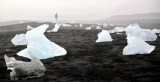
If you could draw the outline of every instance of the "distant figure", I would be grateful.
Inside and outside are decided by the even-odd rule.
[[[56,12],[55,17],[56,22],[57,22],[58,14]]]

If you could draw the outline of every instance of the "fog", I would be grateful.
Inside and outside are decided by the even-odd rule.
[[[139,13],[145,13],[156,12],[160,12],[160,0],[0,0],[0,21],[20,20],[54,20],[54,14],[57,12],[59,15],[59,20],[94,20],[105,19],[108,17],[115,15],[125,15]]]

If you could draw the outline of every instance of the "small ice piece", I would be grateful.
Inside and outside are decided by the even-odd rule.
[[[115,27],[114,30],[116,32],[124,32],[125,30],[125,28],[121,27]]]
[[[80,27],[83,27],[83,24],[79,24]]]
[[[137,37],[130,34],[128,34],[127,37],[127,41],[128,45],[123,49],[123,55],[128,55],[143,54],[150,54],[155,48],[155,46],[150,45],[143,40],[143,39]]]
[[[78,27],[78,25],[74,25],[74,27]]]
[[[101,26],[101,23],[97,23],[98,26]]]
[[[109,33],[115,33],[115,31],[113,30],[108,30]]]
[[[91,27],[86,27],[86,30],[91,30]]]
[[[142,31],[153,31],[151,29],[142,29]],[[153,32],[153,33],[154,33],[155,32]]]
[[[75,24],[77,22],[73,20],[72,19],[71,24]]]
[[[44,34],[44,33],[49,26],[50,25],[43,24],[45,25],[42,25],[34,29],[27,32],[26,34],[26,38],[28,41],[28,43],[27,48],[17,53],[17,55],[29,58],[31,58],[29,54],[29,51],[32,55],[33,54],[39,59],[45,59],[57,56],[61,56],[67,54],[67,51],[62,47],[61,47],[55,43],[50,41],[51,40],[47,39],[45,35]]]
[[[65,23],[61,25],[64,27],[71,27],[73,26],[69,24],[65,24]]]
[[[102,32],[98,33],[98,39],[96,40],[97,44],[99,42],[110,42],[114,39],[112,39],[110,33],[106,30],[102,30]]]
[[[27,26],[27,30],[30,30],[35,29],[29,25]]]
[[[51,30],[47,31],[48,32],[58,32],[59,28],[60,28],[60,24],[55,24],[55,28]]]
[[[158,29],[153,29],[152,32],[156,33],[160,33],[160,30]]]
[[[26,40],[26,35],[24,34],[16,34],[14,38],[13,37],[11,41],[15,46],[22,45],[27,45],[28,43],[27,38]]]
[[[109,24],[103,23],[103,27],[107,27],[108,25]]]
[[[124,34],[122,33],[116,32],[118,33],[115,34],[122,35]]]
[[[115,26],[112,24],[110,24],[110,26]]]
[[[5,55],[4,58],[6,63],[7,69],[10,69],[11,70],[10,75],[10,79],[13,80],[24,79],[31,78],[40,77],[44,76],[46,69],[41,61],[35,57],[36,56],[31,55],[31,62],[25,62],[16,60],[14,57],[9,57]]]
[[[101,28],[102,27],[98,26],[95,28],[101,30]]]
[[[60,26],[60,24],[55,24],[55,28],[51,31],[53,32],[57,32],[59,30]]]

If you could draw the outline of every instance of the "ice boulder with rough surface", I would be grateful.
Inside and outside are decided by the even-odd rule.
[[[16,60],[14,57],[9,57],[5,55],[4,58],[6,63],[7,69],[10,69],[11,70],[10,75],[10,79],[13,80],[25,79],[30,78],[40,77],[44,76],[46,69],[41,61],[32,55],[31,56],[31,62],[25,62]]]
[[[137,37],[130,34],[128,34],[127,37],[127,41],[128,45],[123,49],[123,55],[128,55],[143,54],[150,54],[155,48],[155,46],[150,45],[143,40],[143,39]]]
[[[28,43],[27,38],[26,40],[26,35],[24,34],[16,34],[14,38],[11,39],[11,41],[15,46],[22,45],[27,45]]]
[[[146,41],[155,41],[157,39],[157,35],[152,31],[149,29],[141,29],[139,25],[136,23],[134,24],[132,24],[128,26],[125,30],[126,30],[126,34],[130,34],[134,36],[138,37]]]
[[[125,32],[126,30],[126,35],[129,34],[136,36],[139,36],[141,34],[142,30],[138,24],[136,23],[134,24],[130,24],[127,28],[126,26]]]
[[[101,30],[103,31],[98,34],[98,39],[96,40],[97,44],[99,42],[111,42],[113,40],[110,34],[107,30]]]
[[[142,30],[141,35],[140,33],[139,37],[146,41],[155,41],[157,38],[157,36],[153,31],[149,30]]]
[[[62,47],[61,47],[53,42],[52,42],[48,39],[45,37],[44,33],[49,26],[50,25],[43,24],[45,25],[42,25],[34,29],[27,32],[26,34],[26,38],[28,41],[28,43],[27,48],[17,53],[17,55],[29,58],[31,58],[29,54],[29,51],[32,55],[33,54],[39,59],[44,59],[57,56],[65,55],[67,53],[65,49]]]

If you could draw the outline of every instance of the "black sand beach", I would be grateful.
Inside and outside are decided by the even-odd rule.
[[[16,53],[25,48],[27,47],[25,46],[14,46],[11,42],[10,40],[17,34],[21,33],[25,33],[24,31],[10,32],[6,32],[0,33],[0,82],[159,82],[160,80],[160,37],[158,37],[157,41],[150,42],[146,42],[157,47],[156,48],[151,54],[137,55],[139,54],[132,56],[123,56],[122,53],[123,49],[127,44],[127,42],[125,34],[121,35],[115,34],[111,34],[112,38],[114,39],[113,42],[97,43],[95,43],[95,42],[97,38],[97,34],[101,31],[99,30],[92,30],[88,31],[79,29],[61,29],[56,33],[45,33],[48,39],[49,39],[54,42],[63,47],[67,50],[67,55],[41,60],[45,66],[47,70],[44,77],[29,79],[25,80],[11,81],[10,78],[9,72],[6,67],[4,59],[5,54],[10,57],[14,57],[18,60],[26,61],[30,61],[29,59],[17,56]]]

